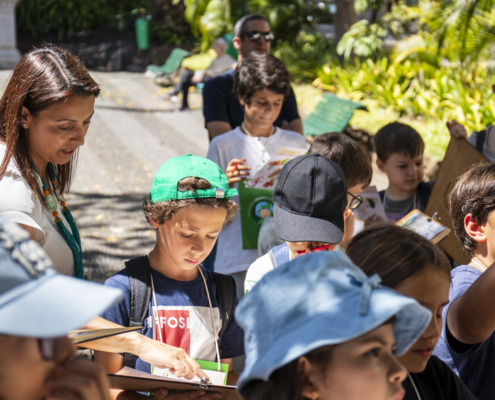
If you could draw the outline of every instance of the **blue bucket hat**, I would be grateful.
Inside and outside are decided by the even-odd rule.
[[[45,338],[59,337],[67,334],[71,330],[78,329],[121,299],[124,295],[120,290],[58,274],[51,266],[51,262],[45,252],[37,243],[30,239],[27,231],[0,216],[0,334],[18,336]]]
[[[242,394],[248,382],[256,379],[267,381],[273,371],[320,347],[343,343],[358,337],[379,327],[391,318],[395,316],[394,333],[396,344],[395,355],[402,355],[417,341],[431,321],[431,312],[422,306],[415,300],[401,295],[392,289],[380,285],[381,279],[377,274],[368,278],[364,272],[352,263],[348,257],[340,252],[322,252],[299,257],[275,269],[263,277],[253,289],[240,301],[235,313],[236,320],[243,329],[246,360],[245,368],[238,381],[238,390]]]

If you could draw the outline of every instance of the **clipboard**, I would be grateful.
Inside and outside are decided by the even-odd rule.
[[[107,329],[87,329],[71,331],[68,333],[68,337],[71,339],[74,344],[79,345],[84,343],[109,337],[125,333],[140,330],[144,328],[141,326],[139,327],[113,328]]]
[[[187,382],[180,381],[173,379],[164,378],[133,369],[128,367],[125,367],[116,374],[108,375],[109,383],[111,389],[118,389],[130,391],[135,391],[146,392],[155,391],[160,388],[164,388],[175,391],[209,391],[221,393],[223,400],[242,400],[237,391],[237,387],[228,385],[203,385],[199,383]]]
[[[410,229],[431,241],[435,246],[449,235],[451,231],[449,228],[442,224],[436,218],[437,212],[431,217],[419,210],[415,209],[408,214],[396,223],[395,225]]]

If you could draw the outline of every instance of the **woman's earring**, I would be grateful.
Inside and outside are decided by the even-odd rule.
[[[312,400],[314,400],[318,399],[319,396],[317,392],[315,391],[313,391],[312,394]]]

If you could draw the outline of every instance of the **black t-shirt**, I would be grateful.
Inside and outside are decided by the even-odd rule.
[[[471,393],[467,387],[455,373],[442,361],[433,355],[428,362],[425,369],[422,373],[410,374],[422,399],[420,400],[477,400],[477,398]],[[406,393],[404,400],[419,400],[411,382],[409,377],[402,383]]]
[[[234,68],[205,83],[203,91],[203,110],[206,124],[213,121],[221,121],[228,122],[233,129],[241,125],[244,119],[244,110],[233,91],[233,84]],[[274,124],[274,126],[281,127],[282,121],[292,122],[294,120],[300,118],[298,113],[296,99],[293,91],[291,87],[290,92],[284,101],[280,114]]]

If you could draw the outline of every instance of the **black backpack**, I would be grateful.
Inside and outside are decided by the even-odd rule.
[[[486,139],[487,131],[485,130],[477,132],[474,132],[475,135],[476,133],[476,148],[482,155],[483,153],[483,149]]]
[[[125,263],[131,286],[131,293],[130,316],[129,327],[144,326],[144,322],[148,313],[148,306],[151,300],[151,270],[147,256],[143,256],[132,259]],[[237,295],[236,283],[233,277],[213,272],[213,276],[216,287],[216,299],[221,311],[221,316],[222,326],[219,333],[219,346],[221,355],[221,340],[224,333],[232,319],[234,311]],[[138,356],[126,352],[124,359],[124,366],[134,368]]]

